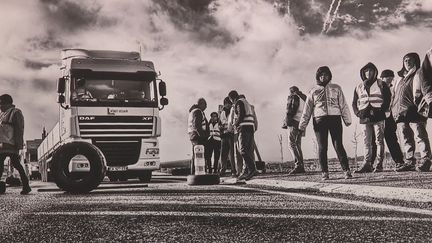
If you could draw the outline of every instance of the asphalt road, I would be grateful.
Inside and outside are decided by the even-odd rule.
[[[156,177],[148,186],[137,184],[102,184],[102,189],[96,190],[86,195],[72,195],[49,189],[44,185],[34,188],[32,194],[25,196],[19,195],[19,188],[8,188],[7,194],[0,196],[0,218],[1,242],[102,242],[135,241],[158,242],[282,242],[293,241],[316,242],[330,241],[353,242],[424,242],[432,240],[432,211],[416,209],[317,195],[312,195],[300,192],[285,192],[234,185],[204,186],[187,186],[183,180],[175,180],[163,177]],[[44,192],[36,192],[40,188]]]

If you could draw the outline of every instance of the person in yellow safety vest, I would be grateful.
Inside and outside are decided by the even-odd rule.
[[[233,150],[235,155],[235,159],[236,177],[240,176],[243,170],[243,158],[239,150],[238,143],[239,132],[237,128],[234,125],[237,119],[237,117],[235,113],[235,108],[233,103],[230,109],[230,113],[228,117],[228,130],[229,130],[233,131],[234,135],[233,144]],[[231,98],[230,101],[231,103]]]
[[[31,190],[28,178],[22,165],[20,159],[20,150],[22,150],[24,145],[24,118],[22,112],[13,105],[13,100],[11,96],[7,94],[0,95],[0,167],[0,177],[2,176],[4,169],[4,161],[8,156],[13,167],[17,169],[20,175],[21,181],[23,186],[21,194],[28,194]]]
[[[238,178],[240,180],[249,180],[257,174],[257,170],[255,165],[254,156],[254,136],[255,128],[256,120],[255,122],[256,115],[253,110],[252,107],[245,98],[239,96],[238,92],[234,90],[231,90],[228,95],[230,99],[234,104],[234,108],[235,114],[237,119],[235,119],[234,126],[239,132],[238,139],[238,144],[239,150],[243,158],[245,164],[244,169],[242,173]]]
[[[381,80],[378,79],[378,70],[373,63],[367,63],[360,71],[362,82],[355,87],[352,106],[354,112],[359,119],[363,128],[364,144],[364,164],[354,173],[383,172],[384,148],[384,136],[386,113],[388,111],[391,100],[391,92],[387,84]],[[374,134],[376,139],[375,143],[377,147],[377,163],[374,170],[373,167],[373,145],[374,141],[373,140]]]
[[[199,98],[196,104],[195,104],[189,109],[188,126],[188,132],[189,138],[192,144],[192,156],[193,154],[193,147],[196,145],[203,145],[206,151],[207,140],[208,138],[208,122],[204,112],[207,107],[207,101],[203,98]],[[191,170],[193,174],[194,171],[194,160],[192,158]]]
[[[234,157],[234,132],[232,128],[232,124],[230,124],[230,113],[232,106],[232,104],[229,98],[230,97],[226,97],[223,102],[223,108],[220,114],[221,128],[221,163],[220,176],[224,176],[227,168],[228,162],[228,158],[231,166],[231,174],[233,177],[237,177],[236,174],[237,173],[235,160]]]
[[[297,86],[291,86],[290,89],[290,95],[288,96],[287,103],[286,114],[284,122],[283,129],[288,129],[289,143],[289,147],[290,151],[293,156],[295,163],[295,167],[288,173],[291,174],[305,173],[303,161],[303,155],[301,147],[301,139],[304,134],[298,131],[298,127],[305,103],[306,95],[301,92]]]
[[[206,148],[206,154],[205,158],[206,164],[206,168],[208,173],[218,173],[218,164],[220,155],[221,145],[221,124],[219,118],[219,116],[217,112],[213,112],[210,114],[209,131],[209,135]],[[212,158],[212,156],[214,161],[213,165],[213,167],[211,162]]]

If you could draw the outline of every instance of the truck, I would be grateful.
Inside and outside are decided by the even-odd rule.
[[[136,178],[143,182],[150,182],[153,171],[160,169],[159,144],[158,138],[161,134],[161,119],[158,113],[169,103],[166,97],[166,83],[159,78],[160,73],[156,72],[153,62],[142,60],[140,52],[130,52],[103,50],[64,49],[61,53],[61,59],[60,76],[57,83],[58,122],[45,137],[37,150],[39,167],[43,181],[53,180],[60,189],[71,192],[87,192],[97,187],[106,175],[112,181]]]

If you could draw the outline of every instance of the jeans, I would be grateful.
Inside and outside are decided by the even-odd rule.
[[[404,161],[404,157],[399,143],[398,140],[397,133],[396,135],[397,126],[394,119],[392,115],[390,115],[385,121],[384,136],[387,147],[389,151],[394,162],[398,164],[402,164]],[[372,154],[372,161],[374,161],[376,157],[377,149],[375,142],[372,145],[373,150]],[[372,140],[375,141],[375,133]]]
[[[255,165],[254,156],[254,127],[252,126],[241,126],[240,128],[238,140],[239,148],[240,153],[244,161],[245,166],[245,170],[243,170],[243,173],[251,173],[256,171],[257,170]]]
[[[218,165],[220,154],[221,145],[221,141],[211,138],[207,141],[207,145],[205,147],[205,153],[206,171],[209,173],[217,173],[218,171]],[[212,168],[211,161],[211,160],[214,154],[214,161],[213,166]]]
[[[236,170],[236,165],[234,157],[234,135],[231,133],[226,133],[222,135],[221,140],[222,138],[221,145],[221,168],[220,173],[223,174],[226,172],[228,160],[229,159],[231,166],[231,174],[235,175],[237,173]]]
[[[20,162],[20,157],[18,154],[10,153],[1,153],[0,156],[0,178],[3,173],[4,169],[4,162],[7,156],[8,157],[10,158],[10,161],[13,167],[19,172],[23,188],[29,186],[29,180],[25,172],[23,167]]]
[[[397,123],[397,127],[402,135],[401,139],[404,147],[405,155],[405,160],[415,163],[415,140],[417,143],[420,154],[421,160],[426,160],[431,158],[431,149],[427,131],[426,128],[426,122],[411,123],[407,123],[401,122],[402,123]]]
[[[295,167],[304,167],[303,162],[303,155],[301,147],[301,143],[302,133],[298,128],[298,126],[291,126],[288,128],[289,134],[289,148],[292,155],[295,161]]]
[[[343,134],[341,118],[340,116],[326,116],[322,117],[319,117],[319,119],[314,118],[313,122],[314,130],[318,144],[319,156],[319,160],[321,167],[322,172],[328,172],[328,160],[327,156],[328,142],[328,134],[330,133],[332,141],[333,146],[336,152],[341,165],[343,171],[349,171],[349,167],[348,158],[342,142],[342,134]]]
[[[366,163],[374,164],[373,163],[375,159],[374,156],[374,148],[373,144],[376,143],[376,156],[378,159],[378,165],[382,165],[384,158],[385,153],[384,152],[384,138],[385,124],[384,120],[379,122],[375,122],[371,123],[363,124],[364,142],[364,159]],[[375,136],[375,141],[373,140]]]

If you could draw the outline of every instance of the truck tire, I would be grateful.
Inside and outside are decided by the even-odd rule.
[[[106,167],[104,162],[104,158],[100,151],[92,144],[81,142],[73,142],[64,145],[57,149],[53,156],[53,162],[51,166],[51,171],[54,181],[59,188],[70,193],[86,193],[96,188],[102,182],[106,172]],[[90,164],[90,171],[82,178],[76,180],[69,174],[69,164],[71,159],[77,155],[81,155],[86,157]]]
[[[220,176],[217,174],[206,174],[204,175],[191,175],[187,176],[187,184],[190,185],[215,185],[220,184]]]
[[[141,172],[139,177],[138,177],[140,181],[140,182],[145,183],[149,183],[151,180],[152,175],[152,171],[144,171],[142,172]]]

